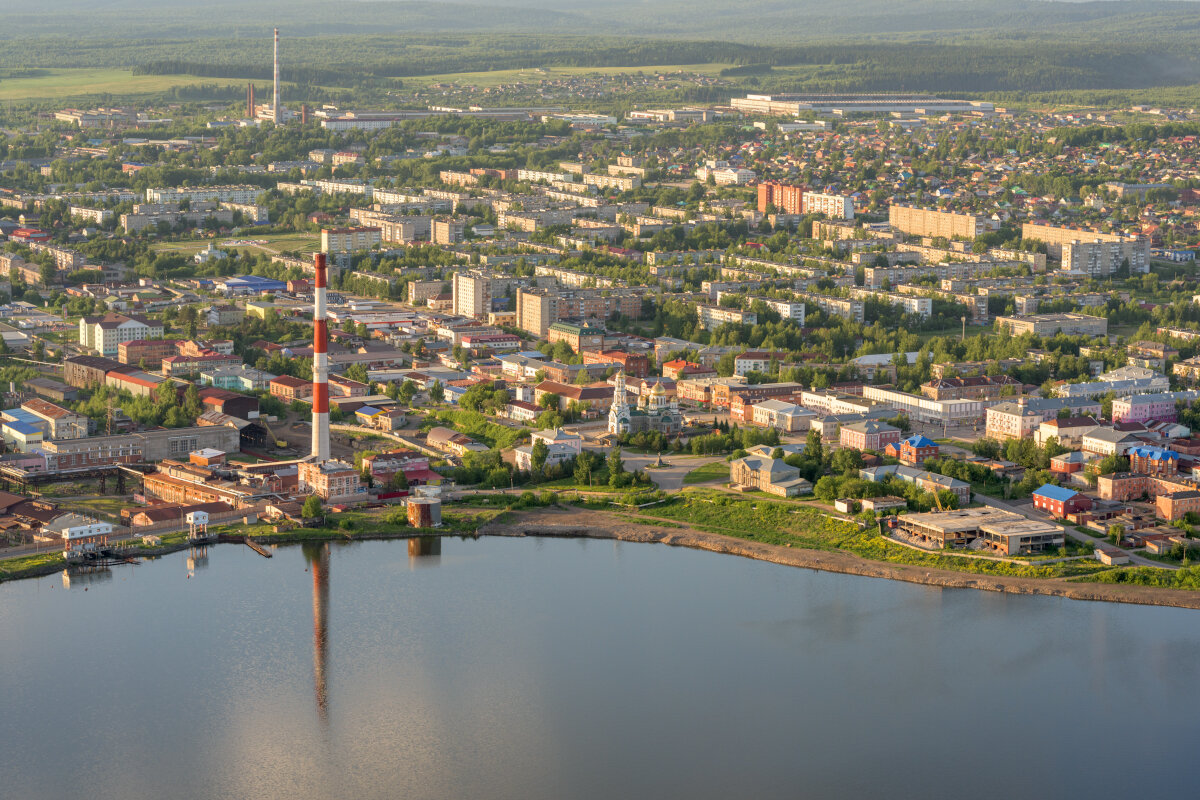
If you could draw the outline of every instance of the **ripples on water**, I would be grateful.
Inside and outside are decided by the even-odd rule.
[[[229,545],[72,580],[68,590],[60,577],[0,585],[0,670],[5,682],[0,717],[0,796],[45,798],[395,798],[1066,797],[1191,796],[1186,767],[1200,731],[1191,690],[1200,672],[1198,612],[952,590],[808,571],[676,548],[599,541],[428,539],[279,548],[271,560]]]

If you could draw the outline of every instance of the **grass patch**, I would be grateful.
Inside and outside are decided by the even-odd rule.
[[[245,81],[238,79],[210,78],[185,75],[135,75],[127,69],[87,68],[65,69],[48,68],[36,70],[38,74],[28,77],[7,78],[0,82],[0,100],[10,101],[40,99],[60,100],[70,97],[100,94],[123,96],[162,92],[178,86],[208,85],[227,86],[244,86]]]
[[[319,248],[320,241],[318,236],[306,233],[258,234],[251,231],[241,236],[214,239],[206,238],[161,242],[150,245],[152,251],[190,256],[206,248],[211,243],[220,249],[230,249],[256,251],[271,254],[275,254],[286,251],[313,252]],[[243,242],[255,242],[250,244]]]
[[[723,461],[718,461],[703,465],[692,470],[685,475],[683,480],[685,484],[704,483],[719,480],[728,480],[730,475],[730,467],[728,463]]]
[[[686,491],[668,502],[643,512],[648,516],[665,518],[690,524],[699,529],[769,544],[828,550],[840,550],[875,561],[907,564],[972,573],[1041,578],[1055,578],[1090,574],[1107,568],[1097,562],[1083,561],[1036,566],[989,560],[957,557],[951,554],[918,552],[880,536],[874,528],[860,529],[857,524],[834,519],[814,508],[783,502],[732,497],[719,492]]]
[[[1150,567],[1134,567],[1112,568],[1105,567],[1104,570],[1078,579],[1082,581],[1090,582],[1184,589],[1200,589],[1200,567],[1189,567],[1176,570],[1167,570]]]
[[[43,570],[48,566],[59,567],[65,566],[65,560],[60,550],[33,554],[27,556],[0,560],[0,582],[8,580],[18,579]]]

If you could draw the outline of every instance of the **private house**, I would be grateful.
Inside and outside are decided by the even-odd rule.
[[[935,442],[921,435],[914,435],[897,443],[888,444],[883,451],[885,455],[896,458],[903,464],[909,466],[918,466],[922,464],[928,459],[937,457],[939,453],[939,447]]]
[[[489,448],[465,435],[448,428],[439,426],[432,429],[428,432],[426,442],[429,447],[461,457],[468,452],[486,452]]]
[[[1080,492],[1051,484],[1045,484],[1033,492],[1032,498],[1034,507],[1047,513],[1056,518],[1066,519],[1083,512],[1089,511],[1093,505],[1093,500]]]

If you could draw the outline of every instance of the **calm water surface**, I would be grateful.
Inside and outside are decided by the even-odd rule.
[[[944,589],[808,571],[663,546],[591,541],[452,539],[411,552],[406,541],[280,548],[270,561],[234,545],[216,547],[191,567],[185,552],[65,588],[60,576],[0,586],[0,797],[10,798],[668,798],[1195,797],[1192,763],[1200,737],[1200,613]]]

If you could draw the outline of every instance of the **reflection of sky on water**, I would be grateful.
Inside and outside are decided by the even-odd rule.
[[[1183,758],[1200,729],[1178,687],[1193,685],[1200,667],[1194,612],[934,588],[800,570],[676,548],[625,543],[514,539],[470,541],[450,539],[279,547],[269,561],[244,548],[210,547],[207,569],[189,573],[185,552],[137,567],[117,567],[105,578],[63,589],[60,577],[0,586],[0,668],[5,676],[0,758],[6,796],[114,798],[541,797],[926,797],[931,774],[945,791],[974,797],[1163,795],[1184,787],[1174,772],[1096,770],[1061,755],[1064,741],[1122,742],[1128,764]],[[979,753],[992,764],[1020,763],[1020,769],[979,770]]]

